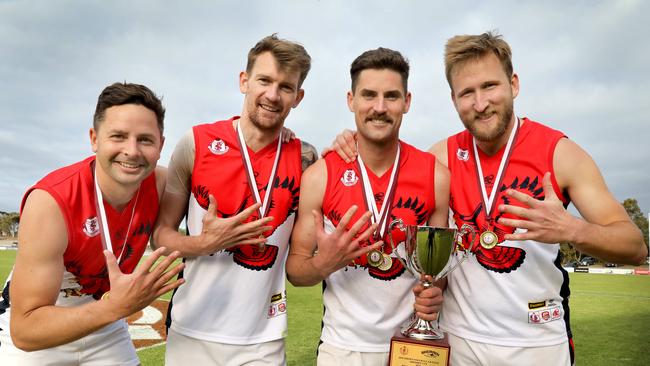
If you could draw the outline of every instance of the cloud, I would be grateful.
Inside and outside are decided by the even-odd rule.
[[[23,191],[52,169],[74,162],[91,153],[87,135],[100,89],[117,80],[144,83],[163,96],[166,107],[166,145],[160,162],[166,165],[176,140],[194,124],[227,118],[241,112],[242,97],[236,84],[250,47],[259,39],[274,32],[304,44],[313,59],[313,67],[305,83],[306,97],[286,122],[298,135],[321,149],[343,128],[353,128],[353,118],[344,101],[349,85],[349,64],[362,51],[380,46],[398,49],[410,59],[412,70],[409,85],[414,97],[410,112],[406,115],[400,137],[422,149],[463,128],[451,104],[442,61],[444,43],[450,36],[498,29],[513,48],[515,67],[521,78],[522,90],[516,102],[516,111],[563,131],[593,155],[617,200],[636,197],[644,210],[650,209],[649,179],[642,169],[649,157],[647,118],[650,113],[645,87],[650,83],[647,65],[650,60],[650,50],[645,39],[650,30],[645,19],[649,5],[641,1],[596,2],[508,2],[490,3],[463,1],[451,3],[412,1],[288,1],[273,3],[258,0],[238,3],[193,1],[159,3],[155,1],[68,1],[46,2],[0,1],[0,81],[0,143],[4,151],[0,160],[0,211],[17,210]]]

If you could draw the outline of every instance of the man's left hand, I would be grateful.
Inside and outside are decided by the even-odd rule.
[[[546,172],[543,179],[543,186],[545,197],[543,201],[538,200],[530,196],[509,188],[506,193],[510,197],[522,203],[524,207],[509,205],[500,205],[498,211],[516,216],[522,219],[500,218],[499,223],[510,227],[526,229],[528,232],[507,234],[503,238],[507,240],[534,240],[540,242],[553,244],[560,242],[571,241],[575,234],[577,219],[566,211],[561,200],[556,195],[550,179],[550,173]]]

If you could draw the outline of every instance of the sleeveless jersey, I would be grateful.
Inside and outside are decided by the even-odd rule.
[[[467,235],[463,244],[474,254],[449,274],[441,318],[441,328],[457,336],[475,341],[505,346],[528,347],[555,345],[566,341],[570,335],[568,297],[569,293],[568,275],[561,266],[560,244],[546,244],[533,241],[504,241],[503,235],[514,232],[513,228],[495,223],[501,217],[516,217],[498,212],[498,204],[523,205],[505,195],[505,189],[511,188],[540,200],[544,199],[542,180],[545,173],[550,171],[554,191],[566,206],[569,202],[557,184],[553,168],[553,154],[558,141],[566,136],[560,132],[524,118],[515,141],[509,162],[504,171],[500,186],[495,187],[495,178],[505,147],[491,157],[479,151],[487,194],[493,189],[498,189],[493,213],[495,226],[488,228],[479,184],[471,134],[466,130],[447,139],[448,165],[451,173],[450,204],[456,226],[468,224],[475,228],[478,234],[490,228],[497,234],[499,245],[491,249],[482,248],[477,239],[470,243]]]
[[[297,138],[287,143],[283,143],[272,191],[267,215],[275,219],[269,224],[274,229],[264,234],[268,241],[261,251],[257,245],[241,245],[209,255],[186,259],[183,273],[186,283],[178,288],[172,299],[171,326],[176,332],[198,339],[229,344],[254,344],[282,338],[286,333],[286,312],[285,267],[289,240],[298,204],[301,171],[301,143]],[[193,127],[195,154],[187,221],[190,235],[200,235],[202,228],[202,219],[207,211],[209,193],[215,197],[217,205],[217,216],[227,218],[235,215],[256,202],[248,183],[236,131],[232,124],[237,117],[227,120]],[[248,150],[257,187],[263,201],[277,150],[277,140],[257,152]],[[260,217],[255,213],[251,219],[255,220]]]
[[[45,190],[55,199],[64,218],[68,235],[68,244],[63,256],[65,269],[56,306],[77,306],[99,299],[110,287],[99,226],[94,185],[94,176],[95,156],[74,164],[57,170],[47,175],[26,192],[22,200],[21,211],[29,194],[35,189]],[[159,200],[154,172],[142,182],[139,191],[120,213],[108,204],[104,204],[114,253],[117,258],[122,254],[120,261],[120,269],[125,273],[131,273],[139,262],[145,250],[154,224],[157,219]],[[0,302],[0,328],[9,329],[9,307],[8,294],[9,278],[3,295],[4,301]],[[118,321],[108,325],[93,334],[108,332],[125,325]],[[131,212],[134,212],[129,233],[125,232],[131,220]],[[125,235],[128,235],[124,249]]]
[[[369,265],[365,255],[357,258],[346,267],[331,274],[324,281],[323,301],[325,310],[323,318],[322,341],[342,349],[365,352],[388,352],[390,339],[401,325],[409,318],[413,311],[414,296],[411,291],[419,280],[405,269],[392,250],[388,233],[382,239],[385,243],[383,251],[392,257],[392,267],[384,271]],[[435,157],[401,141],[400,163],[389,223],[400,217],[406,225],[425,225],[435,209]],[[351,222],[350,227],[368,210],[364,198],[358,162],[346,163],[334,152],[325,157],[327,168],[327,184],[322,204],[327,231],[331,232],[352,204],[359,207]],[[378,209],[382,205],[391,174],[391,169],[379,177],[367,168],[368,175]],[[396,245],[403,242],[405,234],[396,227],[391,232]]]

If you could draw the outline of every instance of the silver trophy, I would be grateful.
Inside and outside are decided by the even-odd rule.
[[[442,228],[427,226],[405,225],[401,219],[396,219],[389,225],[389,239],[392,250],[400,261],[414,276],[429,275],[436,281],[446,276],[459,264],[468,257],[469,253],[462,244],[462,237],[467,234],[471,235],[470,242],[474,241],[476,232],[471,226],[464,224],[460,230],[449,228]],[[422,320],[413,313],[411,320],[406,326],[402,327],[401,332],[404,336],[421,340],[438,339],[444,338],[443,332],[439,330],[436,322]],[[401,253],[397,248],[399,243],[395,243],[390,231],[396,226],[405,233],[404,249]],[[432,287],[432,282],[423,279],[422,283],[425,288]]]

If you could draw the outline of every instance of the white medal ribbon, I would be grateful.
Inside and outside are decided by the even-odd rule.
[[[267,186],[266,193],[263,203],[260,197],[259,191],[256,184],[248,151],[240,124],[238,121],[236,129],[242,157],[250,189],[252,190],[256,203],[261,203],[262,205],[258,210],[260,218],[264,218],[267,212],[269,204],[276,172],[279,162],[281,152],[282,138],[283,134],[281,130],[278,140],[277,149],[274,162]]]
[[[400,155],[400,144],[398,143],[396,155],[390,179],[387,187],[385,196],[380,210],[377,209],[376,202],[374,198],[374,193],[371,186],[366,169],[360,154],[357,157],[358,162],[362,178],[364,193],[368,210],[372,212],[371,220],[372,224],[379,223],[379,226],[377,232],[380,238],[383,238],[388,223],[389,207],[392,203],[393,193],[392,187],[393,188],[399,167]]]
[[[94,181],[94,185],[96,197],[96,207],[99,218],[99,226],[101,238],[104,249],[109,251],[114,254],[112,242],[103,200],[103,195],[99,186],[96,172],[98,163],[95,161]],[[135,209],[138,202],[140,188],[139,186],[136,196],[135,201],[133,204],[130,220],[126,231],[124,234],[124,240],[121,247],[119,257],[117,257],[117,261],[118,265],[125,251],[125,246],[128,239],[130,230],[134,216]]]
[[[518,117],[511,131],[505,150],[503,154],[495,181],[489,196],[488,198],[481,165],[480,158],[478,152],[475,138],[472,139],[474,154],[478,171],[478,180],[481,190],[486,218],[489,222],[494,206],[495,198],[501,182],[502,176],[506,168],[507,162],[514,147],[513,143],[515,139],[516,133],[519,127],[519,120]]]

